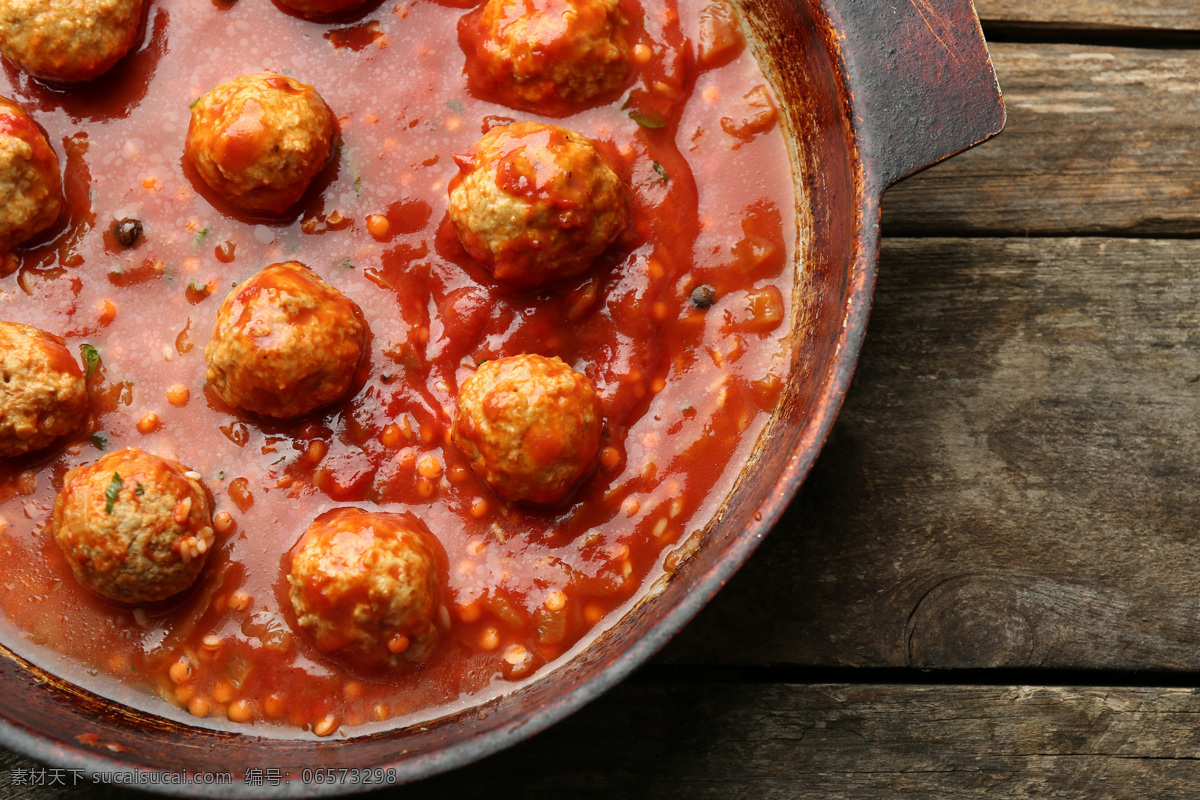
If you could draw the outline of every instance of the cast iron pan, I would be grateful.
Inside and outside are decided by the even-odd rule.
[[[970,0],[742,0],[741,7],[761,62],[783,105],[800,195],[812,199],[798,217],[809,246],[803,278],[795,288],[796,324],[804,332],[794,357],[786,395],[761,446],[699,548],[652,597],[647,598],[567,665],[500,699],[420,728],[336,741],[277,740],[194,728],[123,707],[56,680],[0,647],[0,744],[57,767],[95,772],[178,773],[179,769],[233,773],[233,785],[139,785],[143,788],[184,795],[223,797],[324,796],[369,787],[301,782],[305,768],[392,768],[398,781],[410,781],[462,765],[531,736],[610,688],[653,654],[708,601],[757,546],[806,476],[829,432],[848,385],[865,331],[876,272],[880,197],[889,184],[999,133],[1005,118],[999,90]],[[291,782],[250,787],[241,782],[247,768],[277,767]]]

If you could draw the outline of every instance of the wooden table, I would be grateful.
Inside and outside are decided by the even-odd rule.
[[[380,794],[398,798],[591,798],[1196,797],[1200,791],[1200,364],[1200,5],[1193,0],[977,0],[1010,117],[1001,137],[892,189],[884,205],[884,242],[875,307],[857,376],[835,430],[804,489],[760,550],[707,610],[637,676],[545,735],[449,775]],[[34,766],[19,756],[0,752],[0,794],[6,797],[119,797],[121,789],[11,787],[10,769]]]

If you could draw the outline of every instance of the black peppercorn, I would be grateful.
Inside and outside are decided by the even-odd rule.
[[[143,226],[141,221],[133,218],[124,218],[114,223],[113,230],[114,236],[118,243],[124,247],[129,248],[137,244],[141,237],[143,232]]]
[[[707,308],[714,304],[717,298],[716,293],[712,287],[707,285],[702,285],[697,287],[691,292],[690,299],[694,306],[701,309]]]

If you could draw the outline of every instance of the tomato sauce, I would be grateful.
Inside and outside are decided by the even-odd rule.
[[[515,111],[470,92],[457,32],[466,8],[424,0],[383,3],[349,24],[314,23],[288,16],[269,3],[154,1],[141,45],[103,79],[72,89],[50,89],[5,65],[0,93],[15,98],[45,130],[63,163],[67,212],[56,229],[10,260],[0,283],[0,317],[62,335],[73,353],[90,344],[100,356],[89,380],[92,414],[86,431],[45,451],[0,464],[0,637],[8,648],[86,688],[155,713],[267,735],[346,735],[433,718],[507,692],[579,651],[688,552],[729,493],[778,399],[794,342],[789,327],[798,230],[788,154],[762,74],[732,26],[728,10],[704,0],[621,0],[630,27],[631,77],[619,97],[559,119]],[[494,123],[535,118],[573,128],[595,141],[630,190],[629,229],[583,276],[549,290],[513,293],[465,255],[448,220],[446,191],[461,155]],[[287,597],[287,553],[318,514],[344,505],[416,514],[437,537],[448,555],[446,601],[453,625],[431,660],[419,669],[368,674],[322,654],[296,625]],[[179,460],[202,475],[219,511],[231,515],[195,587],[169,601],[131,608],[94,597],[77,584],[49,532],[50,511],[66,470],[128,445]],[[238,283],[268,264],[289,260],[304,263],[360,305],[371,330],[369,351],[351,397],[319,413],[281,422],[236,413],[205,388],[204,352],[221,299]],[[598,466],[567,501],[550,509],[500,502],[448,441],[458,385],[480,362],[523,352],[560,356],[595,384],[606,420]],[[314,85],[338,117],[342,147],[289,219],[269,221],[240,218],[196,187],[181,163],[190,102],[222,81],[266,69]],[[113,225],[126,218],[140,219],[144,232],[130,249],[117,242]]]

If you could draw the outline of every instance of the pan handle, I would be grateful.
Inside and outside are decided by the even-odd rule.
[[[997,80],[971,0],[820,0],[830,21],[843,66],[866,177],[882,188],[994,136],[1004,128],[1006,115]]]

